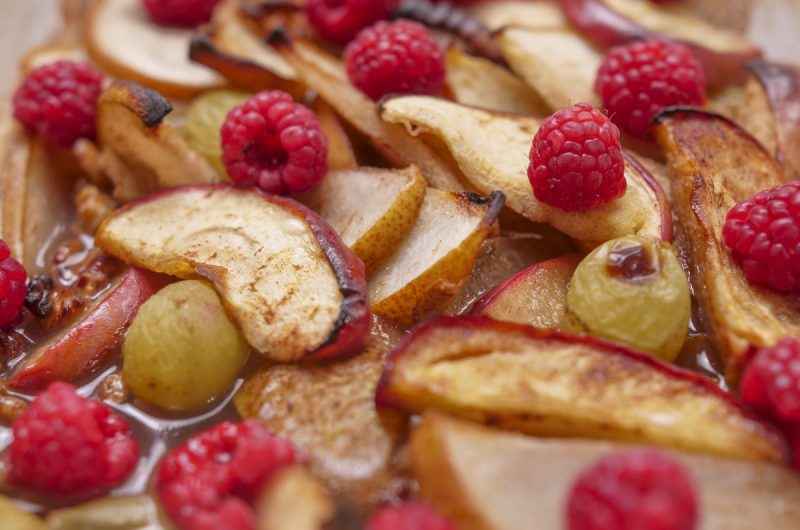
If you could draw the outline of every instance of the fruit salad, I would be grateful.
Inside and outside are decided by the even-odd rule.
[[[752,33],[759,19],[796,8],[745,0],[57,0],[63,24],[50,42],[26,51],[0,113],[0,530],[800,530],[800,67],[773,56],[774,40]]]

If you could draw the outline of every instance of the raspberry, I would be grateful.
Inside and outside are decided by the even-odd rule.
[[[10,253],[10,249],[4,241],[0,239],[0,329],[7,329],[14,326],[19,320],[28,291],[26,284],[27,277],[26,272],[20,262],[13,258]]]
[[[274,437],[258,422],[248,420],[237,424],[226,422],[198,434],[167,455],[160,464],[157,473],[156,486],[165,510],[182,530],[253,530],[255,526],[255,515],[251,504],[265,481],[278,470],[296,461],[295,451],[289,442]]]
[[[751,198],[737,203],[728,213],[722,231],[723,240],[732,253],[733,259],[741,266],[746,277],[751,283],[770,288],[782,293],[791,293],[800,291],[800,182],[793,182],[760,192]]]
[[[93,138],[95,133],[97,102],[102,89],[103,75],[90,65],[76,62],[62,60],[36,68],[31,72],[17,89],[13,97],[14,117],[25,126],[58,146],[69,148],[79,138]]]
[[[596,209],[616,199],[624,194],[627,185],[624,174],[624,165],[618,128],[603,114],[588,104],[580,103],[570,108],[559,111],[544,121],[533,140],[528,175],[536,198],[544,203],[568,212]]]
[[[677,43],[650,40],[613,48],[607,55],[598,72],[595,88],[613,121],[622,129],[636,136],[643,137],[648,133],[651,121],[662,109],[677,105],[702,105],[706,100],[705,77],[702,67],[688,47]]]
[[[579,477],[572,490],[567,506],[568,530],[693,530],[697,527],[698,513],[697,498],[691,477],[683,467],[669,456],[658,451],[647,449],[639,449],[605,457]]]
[[[362,31],[346,48],[344,57],[349,77],[353,84],[372,99],[376,101],[389,94],[439,94],[442,90],[445,77],[445,69],[444,56],[439,46],[424,25],[405,20],[400,20],[393,22],[380,22]]]
[[[230,177],[241,186],[257,186],[265,192],[276,194],[298,193],[306,191],[323,179],[327,172],[328,141],[321,129],[317,117],[311,110],[294,102],[290,95],[280,91],[266,91],[258,94],[229,113],[221,129],[222,159]]]
[[[136,467],[139,456],[139,449],[126,420],[112,413],[105,404],[79,396],[74,387],[57,381],[36,397],[26,412],[13,423],[13,441],[10,446],[10,480],[17,485],[30,487],[47,493],[63,495],[90,495],[108,490],[122,483]]]
[[[340,44],[345,44],[349,42],[364,28],[380,20],[387,18],[394,3],[394,0],[307,0],[305,7],[309,22],[322,37],[330,41]]]
[[[370,518],[364,530],[457,530],[454,524],[426,504],[412,501],[399,506],[385,506],[376,511]]]
[[[759,350],[745,369],[740,387],[743,400],[757,410],[775,417],[785,422],[800,422],[800,343],[796,339],[787,337],[781,340],[771,348],[763,348]]]
[[[217,4],[221,0],[142,0],[143,5],[150,19],[157,24],[166,26],[183,27],[194,27],[209,21]]]

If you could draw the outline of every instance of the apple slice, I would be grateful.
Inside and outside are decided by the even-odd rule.
[[[42,389],[53,381],[73,382],[89,375],[105,362],[120,346],[127,330],[142,304],[166,284],[167,279],[131,266],[84,314],[79,321],[35,349],[15,371],[6,384],[11,388],[20,391],[31,392]]]
[[[289,42],[288,37],[277,34],[274,44],[298,73],[304,83],[314,90],[336,110],[338,114],[360,133],[364,135],[381,154],[397,167],[418,166],[431,187],[448,191],[463,191],[465,187],[460,180],[459,171],[448,158],[420,139],[409,136],[403,128],[382,122],[378,115],[376,105],[350,83],[341,61],[310,43],[299,39]]]
[[[27,512],[16,506],[12,500],[0,495],[0,515],[1,527],[5,530],[49,530],[45,522],[35,515]]]
[[[675,110],[662,113],[655,129],[656,138],[667,156],[672,170],[672,196],[680,231],[680,249],[689,265],[690,279],[703,321],[725,363],[726,374],[732,382],[736,380],[748,357],[750,348],[770,346],[786,335],[800,338],[800,303],[796,297],[782,295],[750,284],[731,256],[722,239],[721,232],[728,211],[738,202],[785,181],[783,172],[776,162],[756,140],[734,123],[723,117],[697,110]]]
[[[690,10],[694,15],[699,17],[718,27],[724,28],[741,33],[746,33],[751,24],[753,11],[757,0],[684,0],[681,5],[686,9]]]
[[[541,203],[534,197],[527,174],[532,139],[539,127],[539,121],[533,118],[487,111],[428,96],[402,96],[386,99],[381,106],[381,117],[390,123],[403,124],[413,133],[427,132],[440,138],[448,147],[467,179],[482,193],[489,193],[494,190],[502,191],[511,210],[532,221],[548,223],[589,248],[618,237],[635,234],[646,238],[669,241],[671,237],[671,220],[668,201],[661,187],[633,158],[627,156],[626,173],[628,188],[623,197],[595,211],[568,213]]]
[[[438,317],[417,328],[393,353],[382,377],[376,399],[380,405],[417,413],[432,407],[460,416],[535,435],[596,438],[656,444],[688,451],[737,458],[780,462],[784,460],[786,447],[780,435],[757,420],[729,394],[698,374],[680,369],[628,348],[588,336],[571,335],[478,317]]]
[[[504,282],[488,293],[475,304],[471,314],[478,316],[486,316],[496,320],[525,324],[542,329],[559,329],[566,313],[566,300],[569,283],[575,270],[580,262],[580,257],[569,255],[543,262],[526,269]]]
[[[569,29],[569,24],[561,9],[554,2],[522,0],[496,0],[488,2],[482,2],[468,9],[471,14],[491,31],[497,31],[509,26],[534,28],[539,29],[547,28],[552,29]]]
[[[258,522],[257,526],[258,530],[325,530],[325,524],[331,520],[336,512],[336,506],[322,485],[302,466],[294,466],[277,472],[275,477],[271,478],[257,505]]]
[[[383,262],[391,256],[406,237],[414,225],[426,194],[425,182],[418,168],[412,166],[405,170],[389,170],[365,168],[330,172],[317,188],[302,198],[304,203],[319,213],[339,234],[344,242],[363,261],[368,272],[375,270]]]
[[[330,171],[357,168],[358,164],[352,143],[348,134],[345,130],[341,121],[333,109],[323,99],[317,99],[312,103],[311,107],[317,116],[322,131],[328,139],[328,167]]]
[[[403,325],[409,325],[434,311],[443,309],[455,296],[472,269],[483,242],[491,233],[504,202],[502,193],[494,192],[489,198],[470,193],[448,193],[433,189],[428,189],[416,222],[405,240],[390,259],[369,278],[369,295],[373,311],[377,314],[393,320]]]
[[[101,166],[114,185],[114,196],[118,201],[127,202],[153,191],[190,184],[210,183],[219,180],[215,171],[201,155],[189,147],[179,132],[162,120],[173,110],[168,101],[155,92],[128,81],[116,81],[101,94],[98,104],[97,135],[101,150]]]
[[[102,498],[74,506],[57,509],[49,512],[46,519],[50,530],[175,530],[174,526],[168,522],[162,513],[157,501],[149,495],[139,495],[135,496],[122,496]]]
[[[594,90],[595,79],[602,60],[602,54],[580,35],[571,29],[533,29],[509,27],[499,31],[495,36],[495,40],[503,56],[513,70],[529,84],[544,100],[550,107],[551,111],[559,110],[577,102],[585,102],[599,107],[600,101]]]
[[[214,284],[227,308],[251,346],[272,360],[283,361],[351,355],[360,351],[369,330],[369,311],[367,305],[363,263],[347,249],[333,229],[315,213],[293,200],[220,184],[179,188],[146,197],[119,210],[107,217],[97,232],[96,244],[111,254],[139,266],[185,279],[205,278]]]
[[[650,38],[673,39],[690,47],[697,58],[703,65],[707,79],[712,86],[723,86],[733,81],[742,80],[744,76],[743,66],[748,62],[761,56],[761,51],[739,33],[718,28],[695,16],[689,11],[677,6],[664,7],[637,0],[558,0],[567,18],[588,37],[603,46],[607,47]]]
[[[85,43],[90,56],[101,68],[114,77],[131,80],[158,91],[169,97],[189,98],[211,89],[221,87],[225,81],[214,71],[190,61],[187,54],[193,31],[157,26],[148,19],[139,0],[97,0],[87,14]]]
[[[312,473],[324,481],[332,493],[343,496],[361,506],[367,506],[400,485],[397,475],[399,470],[395,457],[407,430],[407,418],[393,411],[377,411],[374,402],[375,389],[389,351],[403,336],[402,330],[379,318],[375,318],[366,350],[352,359],[324,364],[283,364],[270,366],[250,376],[233,400],[242,417],[260,420],[273,432],[288,439],[307,456]]]
[[[549,109],[539,96],[527,84],[503,67],[489,60],[467,54],[456,46],[450,46],[446,53],[446,82],[454,100],[462,104],[518,114],[537,116],[549,115]]]
[[[410,449],[414,473],[419,482],[421,498],[451,518],[460,530],[530,530],[532,520],[539,529],[566,529],[564,512],[573,484],[581,473],[609,454],[627,450],[630,446],[584,440],[538,439],[500,431],[429,413],[413,434]],[[671,452],[690,472],[698,489],[700,519],[699,530],[749,530],[760,528],[775,530],[795,530],[800,519],[800,478],[787,469],[777,465]]]

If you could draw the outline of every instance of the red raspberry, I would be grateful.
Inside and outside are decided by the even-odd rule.
[[[7,329],[14,326],[19,320],[27,294],[26,282],[27,278],[26,271],[19,261],[11,257],[10,250],[4,241],[0,239],[0,329]]]
[[[124,419],[112,413],[105,404],[79,396],[74,387],[57,381],[36,397],[26,412],[13,423],[14,440],[10,446],[10,480],[15,484],[34,488],[43,492],[62,495],[86,495],[100,493],[121,484],[137,466],[139,449],[128,424]]]
[[[738,203],[728,213],[722,231],[723,240],[732,253],[733,258],[742,268],[746,277],[751,283],[767,287],[783,293],[792,293],[800,290],[800,182],[793,182],[760,192],[751,198]]]
[[[156,486],[165,510],[182,530],[251,530],[255,528],[255,515],[251,504],[264,482],[278,470],[296,461],[295,451],[289,442],[274,437],[258,422],[248,420],[237,424],[226,422],[198,434],[170,453],[162,460],[157,471]]]
[[[310,23],[323,38],[339,44],[345,44],[351,41],[362,29],[388,17],[391,9],[396,1],[390,0],[308,0],[304,6]]]
[[[533,139],[528,174],[536,198],[542,202],[567,212],[597,209],[623,195],[627,185],[625,177],[619,130],[606,116],[588,104],[580,103],[570,108],[559,111],[544,121]]]
[[[229,113],[221,129],[223,160],[230,177],[241,186],[257,186],[265,192],[276,194],[299,193],[306,191],[322,180],[327,172],[328,139],[322,131],[317,117],[311,110],[294,102],[291,96],[281,91],[266,91],[258,94]]]
[[[706,98],[705,78],[702,66],[693,55],[690,49],[684,45],[655,40],[634,43],[614,48],[609,51],[598,72],[595,88],[613,121],[622,129],[636,136],[645,136],[649,130],[651,121],[662,109],[677,105],[702,105]]]
[[[194,27],[209,21],[217,4],[221,0],[142,0],[143,5],[150,19],[157,24],[166,26],[183,27]]]
[[[658,451],[647,449],[638,449],[605,457],[579,477],[572,490],[567,507],[569,530],[693,530],[697,527],[698,515],[697,497],[691,477],[683,467],[671,457]]]
[[[426,27],[418,23],[405,20],[399,20],[394,22],[380,22],[362,31],[346,48],[344,57],[350,79],[355,86],[371,98],[376,101],[389,94],[439,94],[442,90],[445,77],[445,67],[444,56],[438,44]]]
[[[376,511],[370,518],[364,530],[457,530],[454,524],[426,504],[419,502],[412,501],[399,506],[385,506]]]
[[[788,337],[781,340],[771,348],[763,348],[759,350],[745,369],[740,386],[742,399],[756,410],[775,417],[784,422],[800,422],[800,342],[793,338]]]
[[[93,138],[95,133],[97,102],[102,89],[103,75],[90,65],[76,62],[62,60],[36,68],[31,72],[17,89],[13,98],[15,118],[25,126],[58,146],[69,147],[79,138]]]

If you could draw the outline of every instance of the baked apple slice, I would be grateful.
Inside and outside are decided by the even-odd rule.
[[[414,226],[426,193],[425,181],[418,168],[412,166],[404,170],[390,170],[363,168],[330,172],[318,187],[303,197],[302,201],[321,215],[339,234],[346,245],[363,261],[367,271],[371,272],[392,255]]]
[[[690,279],[703,321],[725,363],[726,375],[735,382],[748,357],[749,348],[770,346],[785,336],[800,337],[800,302],[794,296],[785,296],[750,284],[724,244],[721,233],[728,211],[739,201],[752,197],[758,192],[781,184],[785,179],[782,169],[757,141],[737,125],[723,117],[697,110],[675,110],[662,113],[655,128],[655,136],[668,158],[672,173],[672,197],[680,231],[679,248],[689,265]]]
[[[489,317],[496,320],[525,324],[542,329],[559,329],[566,314],[567,293],[571,278],[581,259],[573,254],[540,263],[522,271],[501,284],[477,301],[472,311],[472,315]]]
[[[431,312],[443,309],[455,296],[472,269],[483,242],[491,233],[504,202],[502,193],[496,192],[487,198],[471,193],[450,193],[428,188],[415,225],[406,238],[391,258],[369,278],[369,295],[373,311],[377,314],[393,320],[403,325],[410,325]]]
[[[627,157],[626,172],[628,187],[623,197],[595,211],[570,213],[545,205],[534,197],[527,173],[532,140],[539,126],[539,121],[533,118],[493,112],[466,106],[429,96],[401,96],[387,99],[381,105],[381,117],[387,122],[405,125],[412,134],[429,133],[439,137],[447,146],[469,182],[484,194],[497,190],[503,191],[510,209],[532,221],[547,223],[589,248],[624,235],[639,235],[645,238],[670,241],[671,237],[671,216],[667,199],[662,189],[647,171],[631,157]]]
[[[46,519],[50,530],[171,530],[175,528],[167,519],[156,500],[151,495],[137,495],[135,496],[124,496],[108,497],[90,501],[76,506],[61,508],[49,512]]]
[[[214,283],[224,304],[252,347],[270,359],[283,361],[351,355],[360,351],[370,328],[363,265],[322,218],[296,201],[221,184],[179,188],[148,196],[111,214],[97,230],[96,244],[111,254],[139,266],[185,279],[204,278]]]
[[[273,432],[290,440],[299,450],[308,455],[311,472],[326,483],[331,492],[345,497],[361,506],[367,506],[400,485],[397,475],[399,471],[396,452],[407,433],[407,417],[394,411],[377,411],[374,401],[375,390],[389,352],[404,334],[391,323],[375,318],[367,347],[362,353],[351,359],[323,364],[276,364],[257,372],[248,378],[233,400],[242,417],[260,420]]]
[[[56,381],[73,382],[89,375],[106,361],[119,347],[140,306],[167,283],[165,278],[131,266],[84,314],[80,320],[49,340],[39,345],[12,374],[7,383],[10,388],[20,391],[31,392],[42,389],[50,383]]]
[[[213,70],[191,62],[187,54],[192,34],[191,30],[158,27],[148,19],[139,0],[97,0],[87,14],[85,42],[89,55],[101,68],[114,77],[131,80],[158,91],[169,97],[188,99],[200,93],[224,85],[224,80]]]
[[[438,408],[459,416],[534,435],[596,438],[661,445],[688,451],[737,458],[781,462],[785,457],[785,444],[778,434],[752,417],[732,396],[701,376],[658,361],[654,357],[589,336],[571,335],[478,317],[438,317],[417,328],[393,353],[382,377],[376,399],[380,405],[417,413],[429,408]]]
[[[324,530],[326,525],[336,514],[336,506],[324,487],[303,466],[294,466],[280,471],[270,480],[257,505],[258,530]]]
[[[413,164],[419,167],[430,186],[446,191],[462,191],[466,188],[461,181],[459,171],[444,153],[440,153],[421,139],[412,137],[401,127],[383,122],[378,115],[376,104],[351,84],[340,61],[332,55],[301,39],[288,41],[288,37],[277,35],[273,43],[295,69],[303,82],[316,92],[336,110],[339,115],[361,134],[365,136],[377,150],[393,164],[399,167],[406,167]]]
[[[494,31],[513,26],[518,27],[527,27],[539,29],[547,28],[552,29],[567,29],[569,24],[562,11],[556,3],[550,2],[519,0],[496,0],[489,2],[481,2],[474,6],[469,8],[471,15],[485,25],[489,30]]]
[[[538,439],[500,431],[439,415],[429,413],[413,433],[410,451],[414,473],[419,483],[421,497],[451,518],[460,530],[529,530],[533,520],[537,529],[565,529],[565,508],[573,485],[579,475],[602,458],[614,452],[628,450],[631,446],[586,440]],[[698,489],[699,507],[702,523],[697,527],[706,530],[720,530],[766,528],[773,530],[795,530],[800,516],[800,478],[786,468],[772,464],[693,455],[672,451],[671,455],[682,463],[691,474]]]
[[[98,104],[97,135],[100,151],[100,166],[114,185],[114,198],[121,202],[127,202],[153,191],[184,185],[210,183],[219,180],[215,171],[199,153],[191,149],[178,131],[163,121],[172,110],[170,103],[159,94],[129,81],[116,81],[101,94]]]

